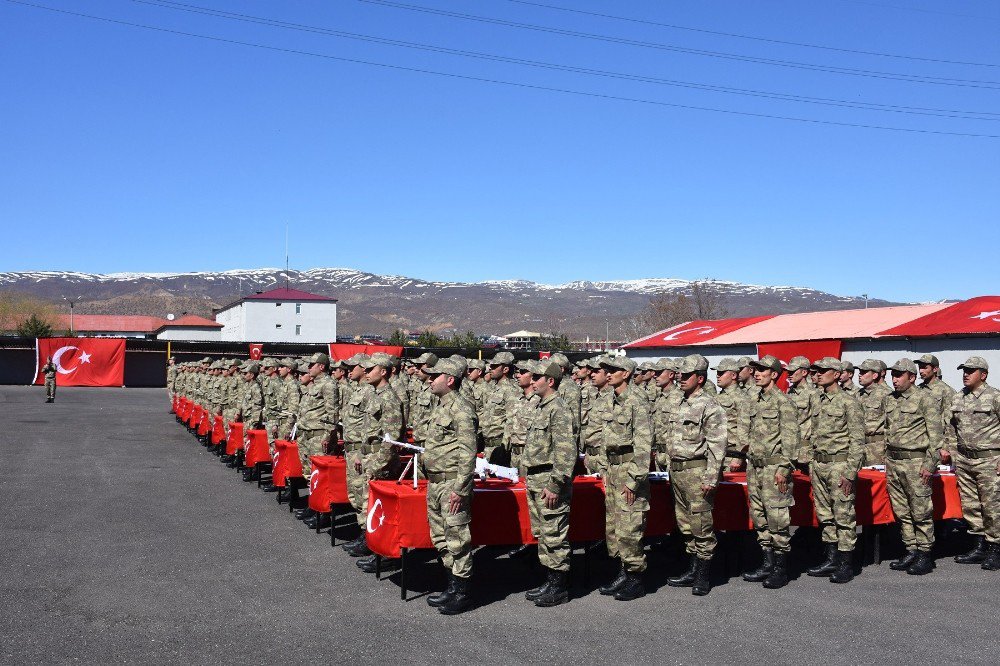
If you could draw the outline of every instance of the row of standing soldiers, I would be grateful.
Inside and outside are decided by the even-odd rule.
[[[919,575],[934,568],[928,554],[934,541],[929,480],[939,461],[955,461],[965,516],[977,545],[958,560],[981,562],[985,568],[1000,568],[1000,495],[1000,398],[985,382],[988,367],[981,358],[968,359],[964,376],[981,382],[957,394],[939,379],[937,358],[901,359],[891,369],[895,391],[884,383],[888,367],[873,359],[861,364],[860,387],[853,385],[854,367],[836,359],[792,359],[785,368],[775,357],[722,359],[715,369],[718,388],[708,378],[708,361],[700,355],[642,363],[620,356],[598,356],[572,364],[561,353],[543,361],[515,361],[508,351],[488,361],[426,354],[410,361],[379,353],[331,363],[326,355],[248,363],[204,360],[171,373],[169,386],[215,413],[267,430],[270,439],[296,437],[304,470],[310,470],[309,456],[322,454],[342,437],[348,465],[348,489],[362,535],[344,547],[370,572],[376,565],[365,543],[368,480],[397,477],[401,468],[398,449],[383,444],[383,438],[400,441],[409,427],[415,445],[425,448],[420,472],[428,481],[427,502],[431,536],[449,573],[449,588],[427,600],[448,615],[464,611],[471,602],[472,545],[469,529],[476,452],[494,463],[516,467],[526,482],[531,523],[547,578],[525,595],[537,605],[550,606],[568,601],[568,523],[573,473],[580,455],[588,472],[604,477],[608,554],[621,561],[620,572],[601,592],[626,601],[646,594],[641,578],[646,566],[642,540],[649,503],[649,469],[669,472],[678,526],[689,557],[688,571],[667,581],[702,595],[710,592],[709,565],[716,544],[711,513],[721,471],[746,469],[752,519],[764,554],[760,567],[743,575],[772,589],[786,585],[793,468],[808,466],[827,557],[807,573],[845,583],[853,578],[851,555],[856,541],[854,491],[861,464],[886,464],[890,496],[908,554],[891,566]],[[298,514],[312,527],[324,518],[305,509]],[[788,393],[776,388],[781,374],[787,373]]]

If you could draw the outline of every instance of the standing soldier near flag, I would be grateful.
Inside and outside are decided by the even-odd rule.
[[[738,425],[740,415],[751,393],[748,389],[740,384],[738,378],[742,371],[736,359],[728,358],[722,358],[715,369],[717,376],[717,382],[720,390],[716,398],[725,411],[727,420],[727,449],[722,470],[734,472],[739,471],[744,465],[747,455],[745,449],[747,442],[738,437]],[[751,381],[750,385],[755,386]]]
[[[431,411],[437,403],[437,396],[431,393],[429,384],[430,376],[427,370],[437,364],[438,358],[435,354],[427,352],[414,360],[417,370],[413,376],[415,381],[410,414],[410,426],[412,430],[414,444],[421,447],[425,439]]]
[[[589,395],[586,408],[581,414],[581,449],[584,456],[584,465],[589,473],[605,475],[607,471],[607,458],[605,452],[603,434],[605,410],[609,407],[609,397],[611,390],[608,386],[609,370],[601,366],[602,356],[587,360],[590,365],[589,382]],[[584,386],[583,390],[588,392],[588,386]]]
[[[428,597],[427,603],[446,615],[460,614],[471,606],[470,587],[473,562],[473,551],[470,528],[477,443],[475,409],[461,392],[463,367],[451,359],[441,359],[429,370],[432,378],[430,388],[439,400],[430,415],[425,451],[421,459],[424,475],[427,479],[427,507],[431,538],[447,571],[449,581],[446,590]]]
[[[884,382],[885,364],[877,359],[866,359],[859,367],[859,388],[857,395],[864,411],[865,421],[865,430],[864,465],[882,465],[886,463],[886,418],[884,401],[892,392]]]
[[[261,381],[262,393],[264,400],[263,420],[269,443],[272,448],[281,411],[280,399],[281,385],[281,380],[278,375],[278,360],[272,357],[266,357],[261,363],[262,372]]]
[[[44,381],[46,393],[46,403],[54,403],[56,391],[56,378],[57,370],[56,366],[53,362],[52,357],[48,355],[46,362],[41,371],[44,375]]]
[[[535,368],[535,361],[529,360],[515,362],[515,378],[521,391],[519,397],[509,403],[509,411],[504,425],[503,444],[504,448],[510,452],[510,466],[519,470],[520,477],[525,478],[525,470],[523,464],[524,451],[531,422],[535,407],[539,400],[534,394],[532,386],[532,373]]]
[[[922,381],[917,388],[929,391],[933,397],[942,415],[942,428],[944,435],[942,447],[946,454],[941,457],[945,463],[950,463],[950,452],[954,449],[955,439],[954,430],[949,426],[952,417],[951,406],[957,391],[941,379],[939,361],[936,356],[929,354],[924,354],[916,360],[920,377]]]
[[[804,356],[795,356],[786,365],[788,388],[787,395],[795,405],[798,411],[799,421],[800,447],[796,454],[795,462],[802,466],[808,465],[812,459],[812,447],[811,443],[812,419],[818,407],[819,390],[809,381],[811,370],[811,361]]]
[[[168,357],[167,367],[166,386],[168,391],[168,395],[171,401],[172,401],[176,394],[176,384],[178,373],[175,356]]]
[[[334,429],[339,409],[336,385],[326,372],[330,359],[326,353],[316,353],[307,359],[312,382],[305,386],[301,396],[297,418],[296,440],[303,476],[308,477],[312,469],[311,457],[324,454]],[[313,517],[316,513],[307,506],[296,514],[299,519],[307,520]]]
[[[278,371],[281,382],[281,389],[279,393],[279,406],[280,410],[278,424],[273,438],[278,439],[288,440],[297,417],[301,395],[301,384],[298,377],[297,370],[298,363],[295,359],[288,357],[281,360]],[[271,443],[273,453],[273,439]]]
[[[480,429],[483,442],[483,451],[487,460],[492,463],[505,465],[509,464],[510,452],[503,447],[503,435],[510,404],[519,400],[522,392],[510,375],[515,356],[509,352],[499,352],[488,363],[489,369],[485,386],[485,393],[480,422]]]

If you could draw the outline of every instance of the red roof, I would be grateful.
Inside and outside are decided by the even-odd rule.
[[[771,316],[715,320],[697,320],[678,325],[647,337],[622,346],[626,348],[659,347],[687,346],[694,344],[701,344],[730,332],[770,319]]]
[[[1000,333],[1000,296],[984,296],[974,298],[948,306],[923,316],[880,332],[878,336],[901,336],[912,337],[946,335]]]
[[[294,301],[322,301],[335,302],[337,299],[329,297],[318,295],[295,289],[287,288],[279,288],[264,292],[244,297],[244,300],[271,300]]]
[[[218,328],[222,328],[223,324],[217,322],[209,319],[194,315],[187,314],[173,320],[162,320],[162,325],[158,328],[177,327],[195,327]]]
[[[138,332],[151,333],[167,321],[163,318],[151,316],[121,315],[100,315],[74,314],[72,318],[73,328],[76,331],[119,332]],[[58,315],[58,328],[70,329],[70,314]]]

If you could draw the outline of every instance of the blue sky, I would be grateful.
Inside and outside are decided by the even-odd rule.
[[[128,0],[23,0],[33,4],[174,31],[156,31],[65,14],[0,0],[0,71],[6,92],[0,110],[0,220],[6,242],[0,248],[0,270],[165,271],[217,270],[283,265],[287,223],[293,268],[340,266],[440,280],[526,279],[547,282],[655,277],[705,278],[808,286],[843,294],[921,301],[997,292],[1000,237],[1000,137],[1000,127],[1000,4],[984,0],[677,1],[541,0],[392,0],[391,4],[353,0],[188,0],[187,5],[306,26],[296,30]],[[333,31],[653,79],[640,81],[500,62],[332,36]],[[890,106],[904,113],[832,106],[666,85],[664,81]],[[407,9],[401,4],[547,28],[536,30]],[[823,121],[813,123],[678,107],[694,107]]]

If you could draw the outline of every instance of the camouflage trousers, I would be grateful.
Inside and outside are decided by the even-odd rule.
[[[925,484],[919,474],[925,459],[897,460],[890,458],[886,462],[886,483],[893,512],[900,527],[903,544],[908,551],[913,550],[929,553],[934,543],[934,525],[931,485]]]
[[[727,472],[731,470],[731,466],[734,462],[738,463],[740,468],[746,467],[749,472],[749,466],[746,460],[745,456],[730,455],[728,451],[723,460],[723,471]]]
[[[372,480],[397,479],[403,469],[395,448],[374,443],[369,450],[360,446],[356,454],[361,459],[362,465],[362,471],[355,481],[356,487],[355,492],[359,498],[360,509],[356,508],[358,524],[362,529],[366,529],[369,497],[368,483]],[[349,475],[354,467],[352,458],[348,456],[347,463]]]
[[[887,464],[886,457],[886,442],[884,437],[870,437],[866,436],[866,440],[863,446],[863,465],[867,466],[876,465],[883,465]]]
[[[367,482],[364,473],[356,470],[355,461],[361,462],[360,444],[345,441],[345,455],[348,499],[352,507],[361,519],[360,525],[364,525],[367,514],[362,512],[366,504],[364,499],[367,495]]]
[[[748,462],[747,469],[747,479],[750,514],[760,546],[778,553],[788,553],[790,549],[790,507],[794,505],[793,482],[789,472],[786,492],[781,494],[774,479],[777,473],[788,471],[776,465],[768,465],[760,467]]]
[[[226,423],[230,423],[234,421],[238,412],[238,409],[232,408],[224,407],[222,411],[223,418]]]
[[[997,465],[1000,461],[1000,457],[978,458],[968,458],[956,450],[952,453],[955,464],[955,468],[962,506],[963,516],[969,527],[969,533],[978,536],[984,536],[988,543],[1000,543],[1000,477],[997,473]]]
[[[55,379],[45,379],[46,399],[54,399],[56,392],[56,383]]]
[[[628,480],[627,465],[609,465],[605,477],[605,491],[606,525],[605,539],[609,557],[620,559],[626,571],[630,573],[640,573],[646,570],[646,559],[642,543],[649,506],[649,484],[647,479],[636,486],[634,503],[630,507],[622,494]]]
[[[599,474],[603,477],[607,476],[608,464],[607,457],[602,446],[587,446],[583,448],[585,452],[584,465],[590,474]]]
[[[569,571],[570,549],[568,538],[571,490],[571,484],[567,484],[567,488],[560,493],[558,504],[554,509],[547,508],[540,492],[545,488],[543,478],[549,478],[544,474],[536,476],[538,481],[533,482],[533,477],[527,477],[527,487],[529,516],[533,533],[538,538],[538,552],[539,562],[547,569],[564,572]]]
[[[505,461],[505,465],[519,470],[519,474],[521,478],[525,478],[526,474],[526,468],[523,463],[523,459],[524,445],[516,445],[510,447],[507,461]],[[501,463],[493,463],[497,465]]]
[[[310,459],[313,456],[323,455],[323,440],[328,432],[321,430],[305,430],[299,429],[296,434],[296,443],[304,477],[308,478],[311,472],[312,464]]]
[[[849,469],[847,462],[822,463],[814,461],[810,465],[810,471],[816,516],[822,531],[822,542],[826,544],[836,544],[839,551],[848,552],[853,551],[857,540],[856,525],[855,492],[846,497],[839,486],[842,478],[854,478],[854,470]]]
[[[685,542],[685,549],[687,553],[704,560],[711,559],[717,542],[713,521],[714,492],[705,497],[701,491],[706,468],[671,470],[670,479],[674,500],[677,526]]]
[[[455,514],[451,514],[449,508],[450,496],[452,492],[456,492],[461,488],[458,480],[447,480],[439,483],[429,482],[427,488],[427,510],[431,539],[441,558],[445,568],[458,578],[469,579],[472,574],[472,555],[473,551],[470,526],[471,520],[471,498],[463,496],[460,510]]]

